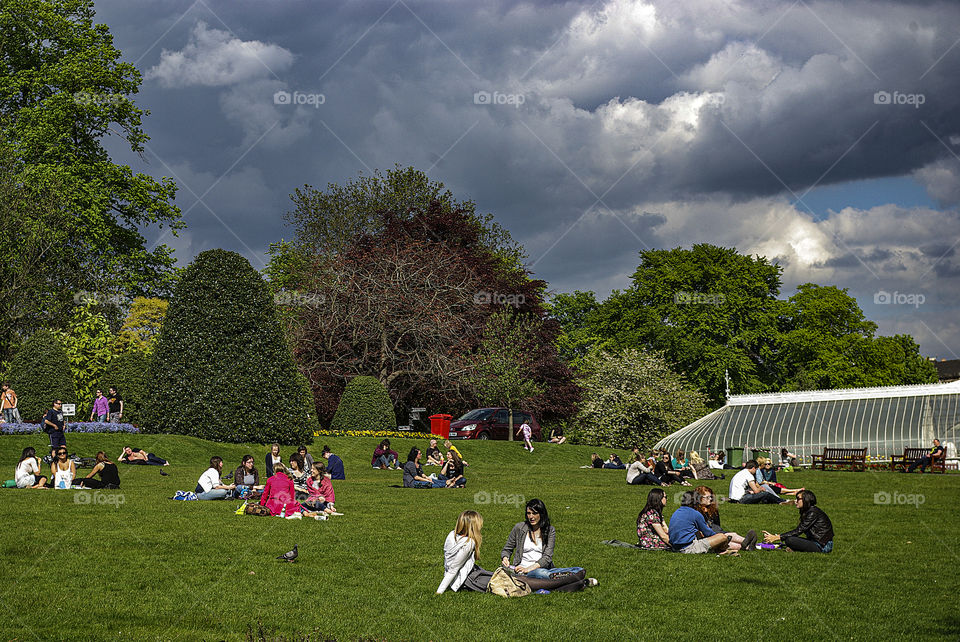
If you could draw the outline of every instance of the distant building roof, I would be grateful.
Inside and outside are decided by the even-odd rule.
[[[952,360],[945,360],[935,361],[935,366],[937,370],[939,381],[943,382],[947,382],[960,380],[960,359],[956,359]]]

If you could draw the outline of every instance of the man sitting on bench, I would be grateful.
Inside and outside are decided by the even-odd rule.
[[[729,501],[744,504],[767,503],[783,503],[787,501],[774,493],[765,490],[756,483],[756,473],[758,469],[758,461],[751,459],[745,464],[744,469],[738,472],[731,481],[729,492]]]
[[[923,457],[911,463],[906,472],[911,473],[919,466],[922,474],[927,466],[931,466],[933,459],[943,457],[943,452],[944,450],[939,439],[933,439],[933,448],[932,448],[929,455]]]

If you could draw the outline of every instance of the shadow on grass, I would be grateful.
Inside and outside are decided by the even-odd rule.
[[[264,626],[262,622],[258,622],[255,630],[253,626],[248,625],[246,634],[244,638],[244,642],[338,642],[337,638],[326,635],[316,628],[304,634],[296,633],[291,636],[284,636],[267,630]],[[383,642],[385,638],[355,638],[357,642]]]

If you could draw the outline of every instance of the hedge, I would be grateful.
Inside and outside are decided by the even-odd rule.
[[[60,340],[50,330],[39,330],[24,342],[11,363],[7,378],[18,397],[18,406],[22,420],[27,423],[38,422],[51,407],[54,400],[59,399],[65,403],[76,403],[76,396],[69,358]]]
[[[387,391],[377,378],[369,376],[357,376],[348,382],[330,426],[333,431],[349,431],[354,430],[373,431],[396,430],[396,420],[393,405]]]

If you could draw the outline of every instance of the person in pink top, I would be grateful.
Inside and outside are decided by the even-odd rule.
[[[283,515],[290,519],[297,519],[303,516],[314,517],[316,513],[305,511],[301,505],[295,501],[295,493],[293,481],[288,475],[285,466],[281,463],[274,466],[274,474],[267,481],[262,492],[260,505],[265,506],[273,516]]]
[[[108,399],[103,395],[102,390],[98,389],[96,391],[96,396],[91,414],[90,421],[93,422],[96,416],[96,421],[105,423],[107,421],[109,414],[109,406]]]
[[[308,499],[303,501],[302,505],[310,509],[324,512],[330,515],[343,515],[334,508],[335,497],[330,474],[323,463],[314,463],[306,483],[309,494]]]

